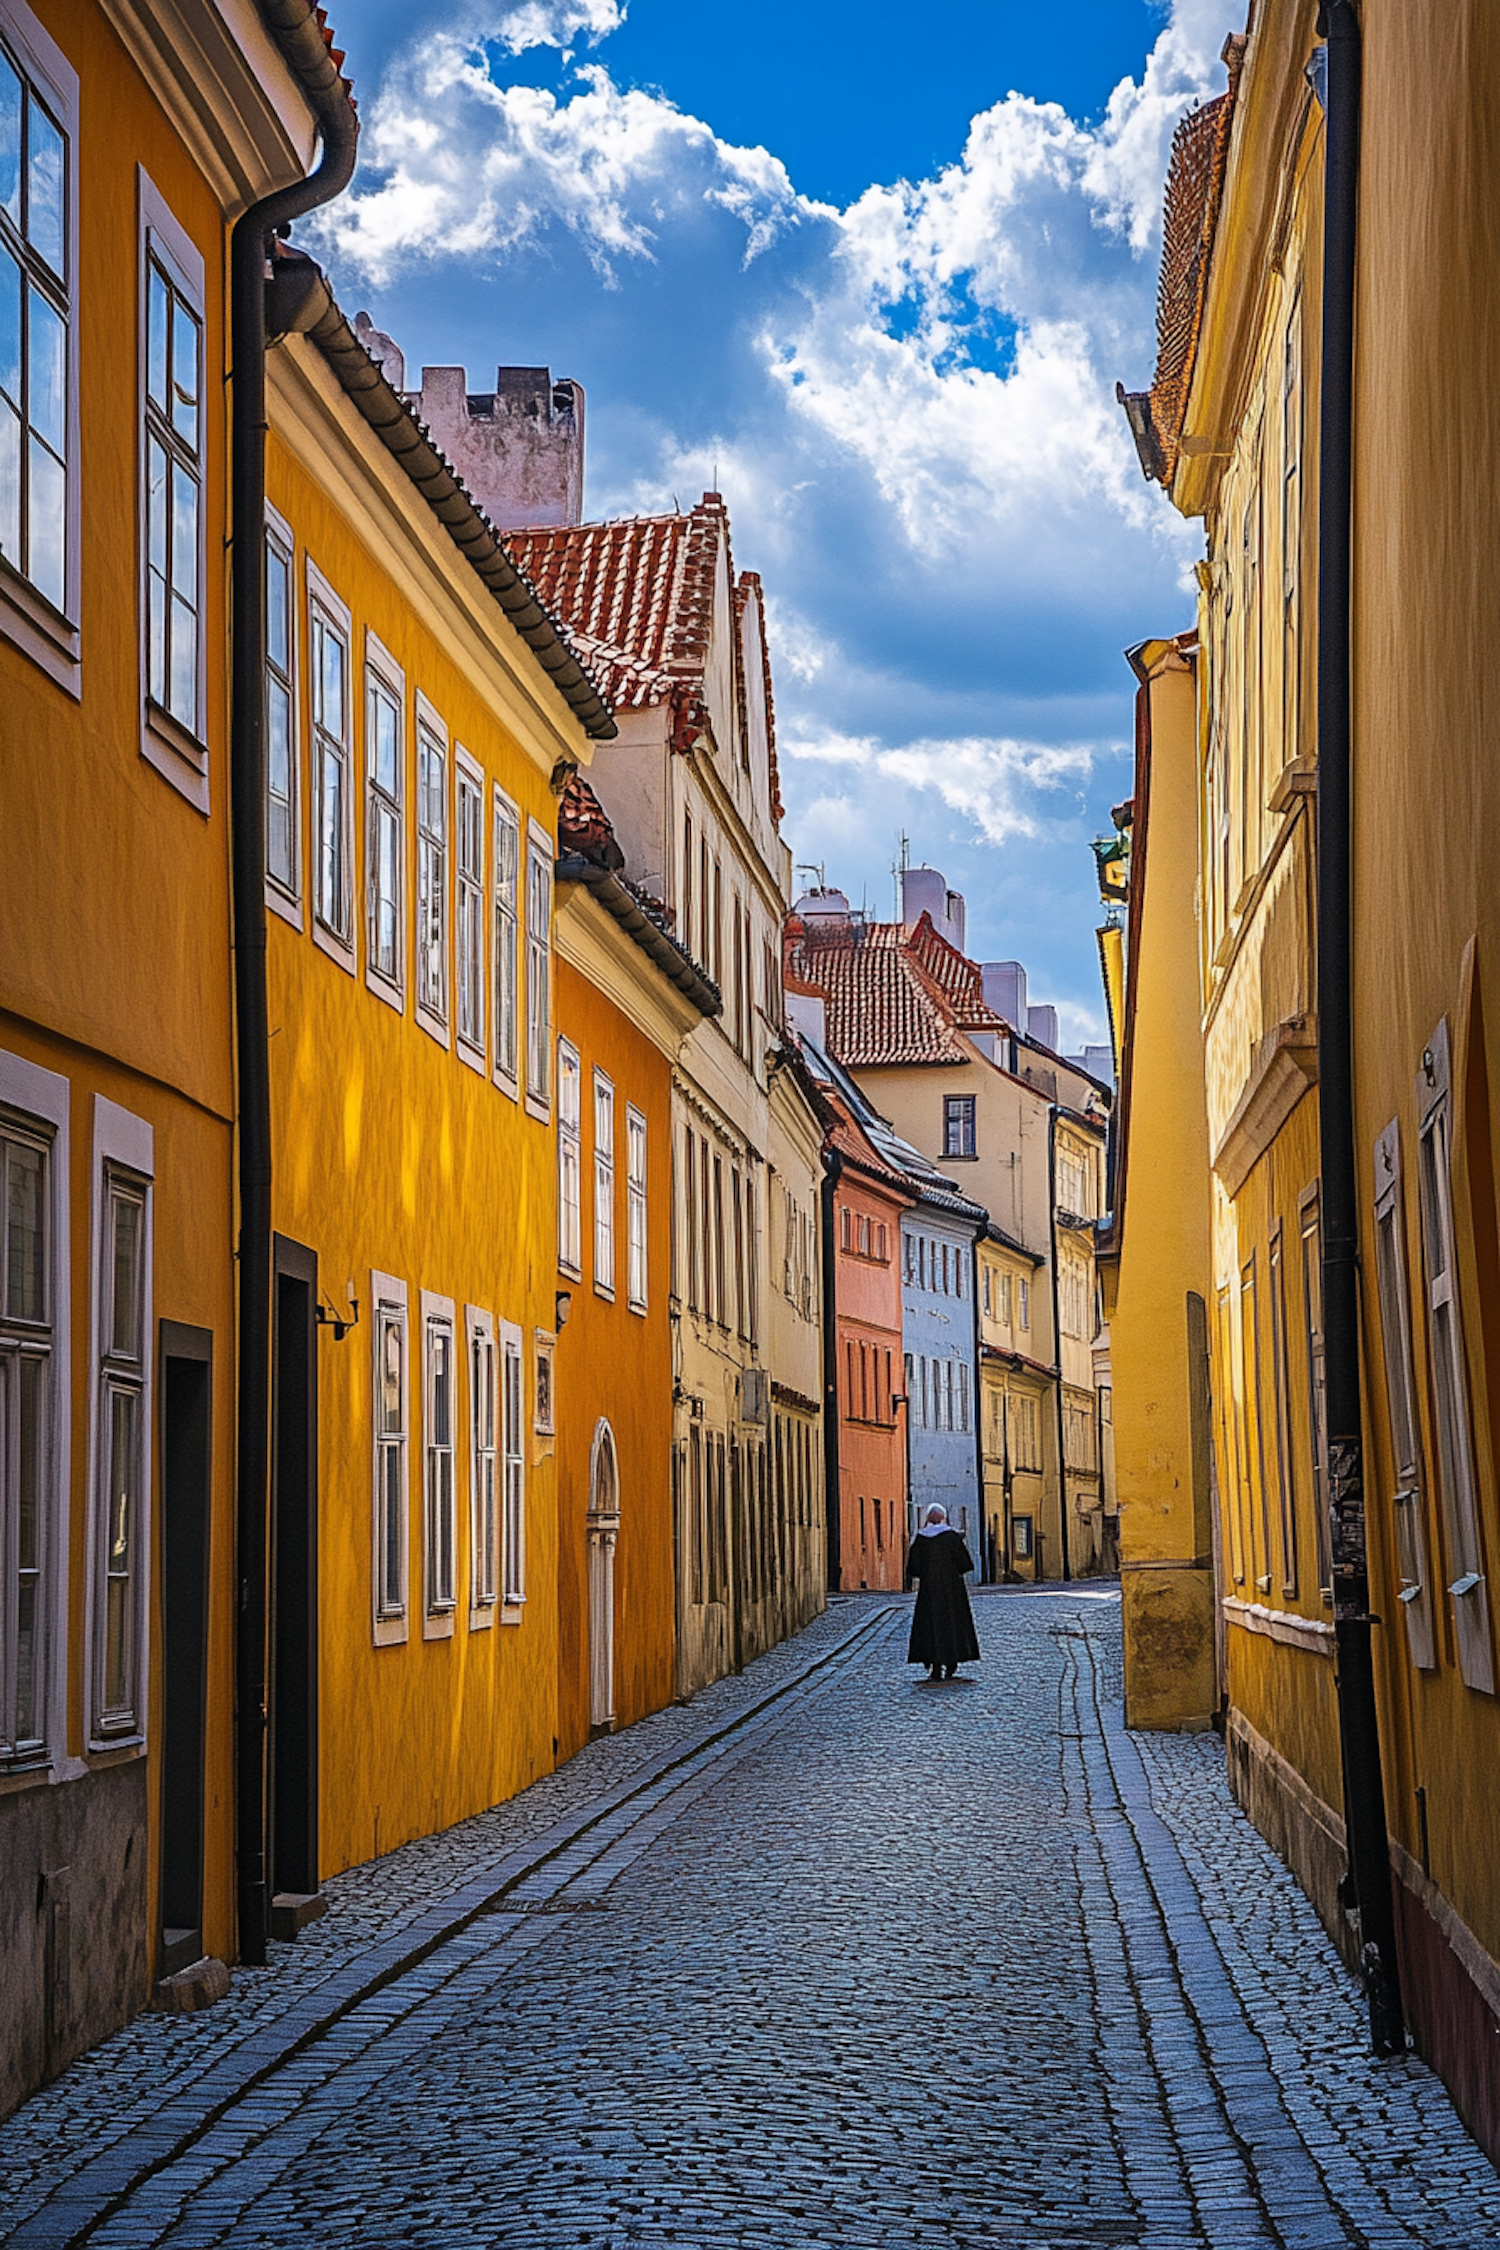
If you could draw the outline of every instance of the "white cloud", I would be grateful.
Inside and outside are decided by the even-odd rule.
[[[471,0],[469,34],[474,40],[493,38],[514,54],[539,46],[567,49],[582,35],[592,44],[620,27],[625,12],[620,0]]]
[[[849,768],[916,793],[931,792],[949,809],[967,818],[987,843],[1000,846],[1016,838],[1036,838],[1049,823],[1038,801],[1040,794],[1073,788],[1075,818],[1078,787],[1092,772],[1095,752],[1086,745],[1059,746],[1002,739],[968,738],[918,741],[898,746],[881,745],[875,738],[831,734],[782,740],[778,753],[784,761]]]

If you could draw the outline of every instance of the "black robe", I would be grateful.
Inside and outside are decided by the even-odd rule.
[[[906,1583],[917,1582],[917,1596],[907,1661],[944,1667],[980,1659],[980,1652],[963,1575],[975,1566],[962,1537],[950,1528],[934,1535],[919,1534],[912,1544],[906,1567]]]

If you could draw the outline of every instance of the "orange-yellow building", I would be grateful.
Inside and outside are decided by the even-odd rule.
[[[564,797],[559,826],[556,1011],[559,1037],[559,1179],[556,1275],[560,1320],[555,1365],[558,1436],[558,1757],[567,1758],[589,1739],[663,1708],[676,1694],[671,1286],[672,1068],[685,1034],[721,1006],[718,991],[668,929],[662,907],[630,881],[608,817],[587,784],[575,778]]]
[[[275,347],[269,367],[266,873],[275,1242],[270,1729],[267,1822],[273,1925],[289,1932],[313,1910],[322,1877],[493,1804],[551,1768],[558,1751],[558,1151],[576,1089],[560,1080],[552,945],[558,792],[613,721],[501,547],[337,308],[314,291],[310,330]]]

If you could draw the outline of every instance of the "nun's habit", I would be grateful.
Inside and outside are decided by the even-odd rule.
[[[980,1652],[965,1584],[965,1574],[975,1567],[964,1540],[947,1522],[944,1507],[931,1505],[910,1550],[906,1568],[907,1584],[916,1583],[917,1596],[908,1652],[908,1663],[922,1663],[936,1676],[952,1676],[960,1663],[980,1660]]]

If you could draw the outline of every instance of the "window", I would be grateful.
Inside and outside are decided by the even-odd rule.
[[[1009,1400],[1009,1428],[1012,1465],[1014,1469],[1030,1473],[1039,1473],[1042,1466],[1040,1446],[1038,1403],[1034,1396],[1013,1393]]]
[[[943,1107],[943,1124],[944,1128],[943,1151],[945,1158],[968,1158],[976,1155],[975,1096],[945,1096]]]
[[[1018,1281],[1019,1309],[1019,1318],[1018,1323],[1020,1330],[1029,1332],[1030,1284],[1027,1279],[1023,1278]]]
[[[311,682],[314,848],[315,852],[314,902],[316,930],[343,952],[352,950],[351,888],[352,862],[349,774],[349,617],[309,564],[308,581]]]
[[[970,1377],[967,1365],[961,1363],[958,1367],[959,1397],[959,1429],[967,1433],[971,1428],[970,1416]]]
[[[558,1261],[564,1272],[581,1279],[581,1066],[578,1052],[568,1041],[558,1040],[558,1110],[557,1129],[559,1177],[558,1223]]]
[[[1282,1589],[1286,1595],[1295,1595],[1297,1582],[1297,1552],[1291,1418],[1283,1237],[1279,1221],[1270,1236],[1269,1266],[1277,1472]]]
[[[1059,1275],[1060,1317],[1063,1334],[1087,1341],[1091,1332],[1089,1272],[1087,1265],[1067,1257],[1061,1265]]]
[[[76,339],[72,314],[76,220],[70,137],[76,125],[77,80],[68,63],[27,11],[8,6],[3,13],[5,41],[0,47],[0,553],[26,587],[6,588],[7,631],[76,693],[77,638],[61,622],[77,616]]]
[[[1485,1585],[1451,1199],[1452,1129],[1448,1034],[1445,1020],[1434,1033],[1416,1081],[1419,1128],[1419,1185],[1427,1295],[1427,1321],[1436,1424],[1439,1488],[1448,1542],[1448,1560],[1456,1575],[1448,1588],[1453,1605],[1461,1675],[1469,1686],[1493,1693],[1494,1673]]]
[[[371,1275],[370,1298],[373,1308],[374,1549],[373,1554],[374,1636],[378,1644],[406,1639],[407,1579],[407,1469],[409,1433],[407,1316],[406,1284],[378,1272]]]
[[[145,1728],[145,1649],[150,1546],[146,1516],[149,1492],[150,1187],[153,1139],[149,1126],[96,1096],[95,1109],[96,1206],[95,1210],[93,1439],[95,1503],[93,1523],[90,1740],[102,1747],[140,1738]]]
[[[402,676],[388,658],[383,662],[366,661],[366,738],[367,806],[366,829],[367,974],[374,989],[399,1000],[404,987],[405,745],[404,684]],[[378,650],[378,645],[370,635],[366,651]]]
[[[1089,1167],[1083,1155],[1064,1144],[1059,1144],[1057,1155],[1057,1202],[1059,1209],[1079,1217],[1091,1216],[1091,1197],[1089,1183]]]
[[[613,1085],[602,1072],[594,1071],[594,1281],[596,1289],[612,1298],[615,1287],[615,1098]]]
[[[691,813],[685,810],[683,825],[683,857],[682,884],[678,925],[681,942],[691,953],[694,940],[694,881],[695,871],[693,822]]]
[[[470,1627],[490,1625],[497,1597],[500,1538],[498,1472],[499,1409],[497,1355],[493,1323],[489,1315],[469,1307],[466,1316],[469,1364],[470,1444]]]
[[[519,1007],[518,919],[520,844],[520,826],[517,808],[496,789],[493,802],[494,915],[494,1076],[513,1093],[518,1081]]]
[[[1392,1504],[1400,1579],[1398,1598],[1404,1609],[1409,1654],[1413,1663],[1423,1669],[1435,1666],[1434,1627],[1426,1548],[1423,1485],[1406,1280],[1399,1125],[1393,1120],[1375,1143],[1376,1270],[1387,1405],[1395,1481]]]
[[[1013,1278],[1009,1272],[1002,1272],[998,1278],[998,1304],[999,1318],[1004,1325],[1009,1326],[1012,1320]]]
[[[455,1594],[455,1339],[452,1301],[422,1293],[422,1317],[424,1348],[424,1411],[423,1418],[425,1631],[428,1637],[451,1633]]]
[[[161,224],[167,214],[148,207],[145,256],[145,430],[147,695],[150,703],[196,739],[203,734],[201,672],[203,556],[202,264],[175,226]],[[196,271],[190,275],[184,251],[191,257]]]
[[[419,696],[417,720],[417,816],[416,989],[417,1017],[433,1034],[446,1044],[448,1012],[448,744],[441,723]]]
[[[627,1107],[627,1295],[631,1309],[644,1311],[647,1304],[648,1273],[647,1250],[647,1130],[645,1116],[633,1107]]]
[[[54,1275],[59,1265],[52,1239],[54,1136],[46,1130],[0,1121],[0,1494],[0,1569],[0,1771],[43,1762],[47,1757],[50,1620],[57,1560],[52,1550],[56,1521],[53,1421],[54,1352],[57,1329]]]
[[[550,962],[552,863],[551,844],[544,831],[533,825],[529,833],[526,920],[527,1097],[533,1104],[545,1107],[550,1097],[549,1059],[550,1055]]]
[[[485,1038],[485,981],[486,923],[484,897],[484,783],[480,771],[460,751],[456,767],[456,941],[458,984],[458,1035],[460,1046],[482,1064]]]
[[[1327,1444],[1322,1315],[1321,1234],[1319,1199],[1316,1190],[1302,1200],[1300,1211],[1303,1311],[1309,1387],[1309,1419],[1316,1556],[1320,1592],[1332,1594],[1327,1499]]]
[[[524,1451],[525,1427],[521,1330],[507,1322],[501,1326],[501,1453],[503,1484],[502,1591],[505,1606],[516,1607],[525,1601]]]
[[[279,898],[295,906],[300,898],[300,815],[297,756],[294,566],[294,544],[290,528],[274,513],[268,515],[265,544],[267,785],[266,816],[266,871],[274,904]]]

